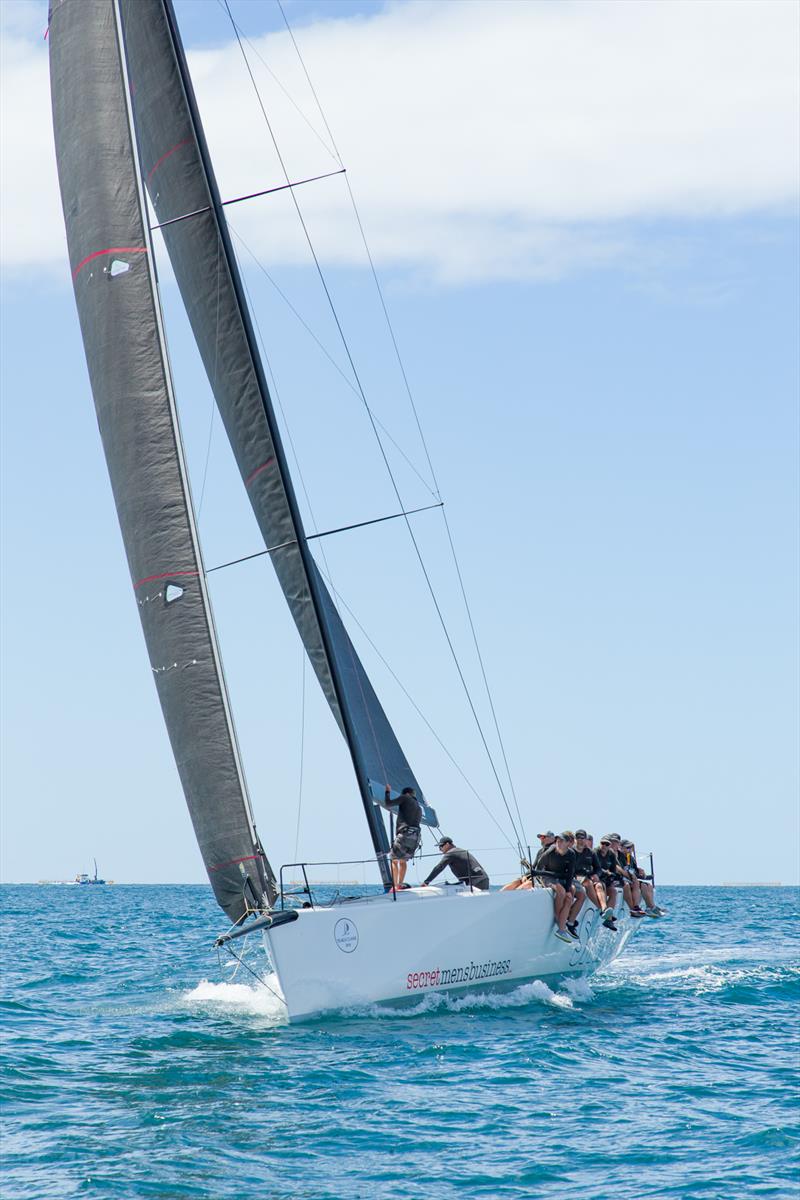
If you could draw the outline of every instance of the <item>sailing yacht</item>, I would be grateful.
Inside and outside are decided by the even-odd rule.
[[[171,0],[53,0],[49,29],[53,116],[59,177],[74,289],[95,406],[137,606],[165,722],[199,846],[217,902],[235,927],[222,940],[261,930],[292,1020],[367,1002],[415,999],[429,991],[495,987],[588,974],[621,952],[632,931],[623,917],[617,935],[601,928],[594,911],[583,913],[579,940],[568,946],[554,937],[552,899],[547,889],[485,892],[463,885],[392,889],[387,824],[404,787],[414,787],[426,827],[439,823],[365,671],[315,559],[302,520],[209,154]],[[152,204],[242,482],[305,651],[352,759],[354,804],[360,798],[385,894],[292,908],[257,833],[223,671],[191,496],[162,319],[146,195]]]

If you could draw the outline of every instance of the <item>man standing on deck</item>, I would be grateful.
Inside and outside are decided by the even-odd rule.
[[[397,806],[398,810],[395,836],[391,849],[391,865],[394,890],[404,889],[409,886],[404,882],[409,860],[413,858],[421,840],[421,824],[422,810],[413,787],[407,787],[402,790]],[[391,803],[391,790],[387,784],[385,798],[387,803]]]
[[[451,838],[445,836],[440,839],[438,845],[443,855],[439,862],[431,871],[421,886],[428,886],[447,866],[462,884],[467,884],[477,890],[488,890],[490,885],[489,879],[484,869],[471,853],[455,846]]]

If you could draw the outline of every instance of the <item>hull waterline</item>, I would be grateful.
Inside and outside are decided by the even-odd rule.
[[[589,976],[621,954],[636,924],[620,914],[617,934],[603,928],[596,909],[586,903],[579,920],[579,940],[567,945],[554,936],[552,895],[545,889],[487,893],[459,887],[425,888],[346,902],[329,907],[300,910],[297,920],[267,931],[264,936],[285,999],[290,1021],[302,1020],[329,1011],[357,1008],[377,1002],[399,1003],[417,1000],[428,993],[503,989],[536,979],[551,983],[567,978]]]

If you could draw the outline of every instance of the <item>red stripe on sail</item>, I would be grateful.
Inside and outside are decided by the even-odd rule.
[[[163,162],[179,149],[190,144],[191,140],[187,138],[180,141],[164,153],[149,170],[146,177],[148,181]]]
[[[208,871],[216,871],[232,865],[237,865],[244,862],[253,861],[261,857],[259,855],[250,855],[239,858],[218,864],[215,864],[208,867]]]
[[[73,270],[73,279],[75,279],[84,266],[89,262],[98,257],[116,253],[131,253],[140,254],[147,253],[146,247],[110,247],[104,249],[95,251],[85,257]]]
[[[275,458],[272,456],[252,472],[245,480],[245,487],[249,487],[251,483],[256,477],[275,463]]]
[[[166,579],[171,579],[177,577],[194,576],[198,576],[199,572],[195,570],[185,570],[174,572],[166,572],[152,575],[141,579],[133,585],[135,590],[144,584],[155,581]]]

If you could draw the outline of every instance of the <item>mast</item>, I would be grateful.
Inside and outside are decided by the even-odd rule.
[[[235,296],[273,447],[297,539],[297,546],[303,565],[336,700],[340,711],[344,734],[351,757],[377,861],[384,884],[392,883],[388,862],[389,843],[384,822],[371,791],[369,774],[354,727],[347,689],[343,685],[338,659],[333,651],[326,609],[320,589],[321,581],[307,541],[279,429],[271,399],[221,201],[171,0],[162,0],[167,23],[206,182],[211,198],[217,228]]]

